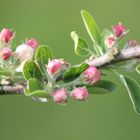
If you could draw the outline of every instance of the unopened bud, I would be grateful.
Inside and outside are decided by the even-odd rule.
[[[106,43],[109,48],[111,48],[113,45],[114,47],[114,45],[116,41],[114,36],[108,36],[106,40]]]
[[[78,87],[80,88],[76,88],[72,91],[71,96],[76,100],[78,100],[83,101],[88,99],[89,94],[86,87]]]
[[[12,50],[10,48],[4,47],[6,48],[2,48],[1,53],[3,61],[4,60],[8,60],[12,55]]]
[[[8,43],[11,38],[13,37],[13,33],[10,29],[4,28],[0,33],[0,41],[1,39],[4,43]]]
[[[119,24],[113,27],[113,31],[116,37],[120,37],[121,36],[125,33],[126,29],[126,27],[120,23]]]
[[[63,104],[67,103],[67,90],[65,88],[61,88],[63,89],[60,89],[56,91],[52,94],[53,96],[54,102],[56,103]]]
[[[90,84],[91,85],[96,83],[100,80],[101,74],[100,76],[100,72],[96,67],[92,66],[89,66],[83,73],[82,75],[84,79],[84,83],[86,84]]]
[[[34,38],[27,40],[27,43],[26,44],[34,49],[36,49],[38,46],[38,41],[35,39]]]
[[[136,47],[134,46],[138,45],[136,40],[129,40],[128,45],[131,47]]]
[[[49,61],[47,66],[46,64],[46,67],[48,71],[52,76],[56,74],[57,73],[58,73],[64,68],[67,66],[67,62],[66,62],[61,59],[54,59],[50,61]]]

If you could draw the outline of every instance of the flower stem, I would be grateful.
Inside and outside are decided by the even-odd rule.
[[[80,82],[80,77],[78,78],[73,81],[59,85],[58,86],[57,84],[58,88],[62,88],[67,87],[78,85]]]

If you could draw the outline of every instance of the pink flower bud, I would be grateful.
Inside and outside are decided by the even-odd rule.
[[[113,32],[114,32],[116,37],[120,37],[121,36],[125,33],[126,29],[125,25],[124,27],[120,22],[119,24],[113,27]]]
[[[48,71],[51,75],[54,75],[62,70],[67,64],[66,62],[60,59],[54,59],[50,61],[49,61],[47,66],[46,67]]]
[[[12,55],[12,50],[11,49],[6,47],[7,48],[2,48],[2,52],[1,52],[3,60],[5,60],[9,59]]]
[[[34,49],[29,46],[25,44],[22,44],[17,47],[15,52],[16,58],[20,60],[21,62],[27,60],[31,59],[34,53]]]
[[[72,91],[71,96],[76,100],[81,100],[79,101],[87,100],[89,95],[89,94],[86,87],[78,87],[80,88],[76,88]]]
[[[13,34],[11,30],[6,28],[5,28],[1,31],[0,36],[0,41],[1,39],[4,43],[8,43],[9,41],[13,36]]]
[[[108,45],[110,49],[115,43],[116,42],[114,37],[113,36],[109,36],[106,41],[107,47]]]
[[[36,49],[38,46],[38,41],[36,39],[32,38],[33,39],[28,40],[26,44],[28,45],[34,49]]]
[[[55,103],[59,103],[63,104],[67,103],[67,90],[65,88],[61,88],[63,89],[60,89],[56,91],[52,94],[53,96],[54,101]]]
[[[136,47],[134,46],[138,45],[136,40],[129,40],[128,45],[132,47]]]
[[[100,80],[101,74],[100,76],[100,72],[96,67],[92,66],[89,66],[84,72],[82,75],[83,75],[84,79],[84,83],[86,84],[90,84],[91,85],[96,83]]]

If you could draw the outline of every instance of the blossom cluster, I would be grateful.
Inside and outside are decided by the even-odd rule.
[[[117,41],[125,36],[129,30],[127,30],[125,26],[121,23],[119,21],[118,25],[113,26],[112,29],[112,34],[111,34],[107,37],[105,41],[107,45],[108,47],[109,45],[109,48],[113,47],[117,42]],[[135,47],[137,45],[137,41],[135,40],[129,40],[128,42],[128,46]]]
[[[15,37],[15,32],[7,28],[4,28],[0,33],[0,55],[3,61],[9,60],[14,54],[17,60],[18,58],[20,61],[21,62],[25,60],[26,60],[30,59],[33,55],[34,54],[34,50],[38,47],[38,42],[37,40],[33,38],[28,40],[24,43],[20,45],[16,48],[15,52],[13,54],[12,45],[11,47],[12,42]]]
[[[71,96],[74,100],[85,101],[88,99],[89,94],[87,89],[86,86],[80,87],[75,87],[75,85],[73,85],[73,89],[70,93],[68,92],[66,87],[64,87],[53,92],[52,94],[53,98],[56,103],[64,104],[67,103],[68,96]],[[89,66],[81,75],[82,81],[85,85],[93,85],[97,83],[100,79],[100,72],[97,68],[93,66]],[[55,75],[60,74],[60,71],[61,73],[63,69],[67,66],[67,62],[64,61],[60,59],[54,59],[50,61],[49,62],[47,66],[46,64],[46,68],[49,73],[52,76],[50,77],[55,77]]]
[[[12,42],[15,37],[15,32],[7,28],[4,28],[0,33],[0,55],[1,57],[4,61],[10,59],[12,55],[15,55],[16,59],[17,59],[21,62],[25,61],[26,60],[31,59],[35,51],[39,44],[37,40],[33,38],[28,40],[24,43],[23,43],[16,47],[16,49],[14,53],[13,54],[11,43],[12,45]],[[127,32],[126,27],[120,23],[119,24],[112,27],[112,31],[113,33],[107,37],[105,41],[107,45],[108,43],[109,48],[110,48],[115,45],[115,44],[119,38],[123,37]],[[136,46],[137,44],[138,43],[134,40],[130,40],[128,43],[128,45],[132,46]]]
[[[21,62],[20,63],[20,66],[15,70],[18,72],[22,72],[23,66],[26,61],[31,59],[33,56],[38,46],[39,45],[37,40],[33,38],[28,40],[24,43],[23,43],[16,47],[15,51],[13,52],[11,45],[13,40],[15,36],[15,32],[12,31],[12,30],[5,28],[0,32],[0,37],[1,47],[0,52],[1,58],[3,61],[7,61],[10,60],[11,57],[15,57],[17,61]],[[55,90],[51,93],[51,95],[56,103],[64,104],[66,103],[69,96],[71,96],[74,100],[85,101],[87,100],[89,95],[88,90],[86,86],[78,87],[76,87],[75,85],[71,85],[73,86],[73,89],[70,93],[65,86],[59,89]],[[62,59],[51,59],[53,60],[49,60],[48,64],[46,64],[46,70],[49,74],[52,80],[57,78],[55,77],[59,75],[70,65],[67,62]],[[97,68],[93,66],[89,66],[81,75],[82,82],[86,85],[93,85],[97,83],[100,79],[100,72]]]
[[[15,37],[15,32],[9,29],[5,28],[0,32],[0,57],[2,61],[6,61],[10,60],[11,57],[13,57],[21,64],[17,67],[16,71],[18,72],[22,72],[24,63],[28,60],[32,59],[33,56],[39,44],[37,40],[33,38],[25,41],[25,42],[16,47],[15,51],[13,53],[12,46],[12,42]],[[86,85],[90,85],[93,86],[100,81],[101,75],[100,71],[95,66],[91,65],[79,76],[81,77],[77,79],[82,83],[79,83],[84,85],[82,86],[78,86],[73,82],[72,86],[71,84],[72,89],[70,92],[65,86],[60,88],[51,90],[52,91],[51,95],[56,103],[64,104],[67,103],[68,97],[71,96],[74,100],[85,101],[89,98],[89,93]],[[68,63],[62,59],[53,59],[48,61],[48,64],[45,65],[46,69],[46,71],[49,75],[51,80],[51,82],[56,80],[58,76],[62,74],[69,66],[69,63]],[[118,39],[122,37],[126,34],[126,27],[120,23],[119,24],[112,27],[112,34],[107,37],[105,41],[108,45],[110,48],[114,46]],[[134,46],[138,43],[134,40],[130,40],[127,45]],[[53,83],[51,83],[51,86],[53,86]]]
[[[122,23],[119,23],[119,24],[112,27],[113,34],[112,34],[108,36],[106,41],[109,47],[110,47],[114,46],[118,38],[123,37],[126,33],[126,28],[123,24],[122,26]]]

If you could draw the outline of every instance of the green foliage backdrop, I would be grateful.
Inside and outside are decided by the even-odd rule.
[[[72,101],[66,106],[59,106],[51,102],[45,104],[32,101],[30,98],[21,95],[9,96],[0,96],[0,139],[5,140],[19,140],[31,139],[36,140],[41,139],[41,140],[45,139],[56,140],[54,139],[67,140],[83,140],[87,139],[106,140],[110,139],[115,140],[133,140],[131,139],[139,140],[140,120],[139,116],[135,114],[126,90],[122,84],[115,93],[102,96],[96,95],[91,96],[88,102],[82,103]],[[81,62],[81,59],[74,54],[73,47],[73,42],[70,37],[70,31],[75,30],[86,38],[89,39],[83,25],[82,20],[80,17],[80,13],[81,9],[88,9],[93,15],[98,24],[102,29],[110,26],[120,21],[125,24],[128,28],[132,30],[129,34],[129,38],[136,39],[140,42],[139,34],[140,34],[139,8],[140,1],[136,0],[108,0],[104,1],[98,0],[73,0],[69,1],[63,0],[56,1],[52,0],[23,0],[25,1],[17,0],[0,0],[0,28],[7,27],[12,28],[16,30],[17,40],[23,41],[21,39],[28,37],[35,37],[43,44],[48,44],[54,52],[55,56],[64,58],[73,64]],[[135,72],[132,72],[128,74],[135,76],[140,83],[140,81]],[[110,75],[109,79],[113,80],[117,79],[115,75]],[[19,41],[16,41],[15,44],[19,44]]]

